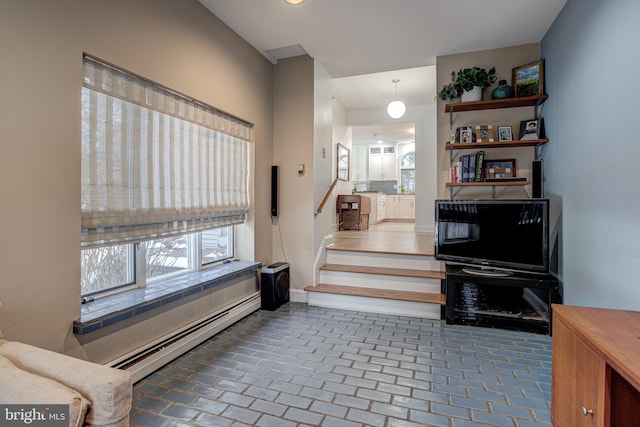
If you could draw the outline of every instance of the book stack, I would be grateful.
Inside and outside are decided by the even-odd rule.
[[[451,168],[451,182],[454,183],[477,182],[483,182],[484,151],[477,151],[477,152],[460,156],[458,161],[453,164]]]

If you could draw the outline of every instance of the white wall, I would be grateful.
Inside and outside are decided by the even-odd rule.
[[[546,191],[562,201],[562,248],[560,260],[560,271],[565,293],[565,303],[579,305],[640,310],[640,285],[637,274],[640,263],[640,191],[638,185],[638,160],[640,156],[640,145],[635,128],[640,112],[637,71],[640,67],[640,52],[635,44],[640,38],[638,19],[640,15],[640,2],[633,0],[569,0],[541,43],[541,52],[546,61],[546,82],[549,98],[544,107],[545,124],[550,143],[545,157]]]
[[[258,261],[271,259],[271,234],[269,214],[269,182],[272,153],[272,65],[263,57],[195,0],[60,0],[0,1],[0,80],[4,89],[0,101],[0,275],[0,326],[6,338],[22,341],[57,351],[90,357],[71,331],[72,323],[80,314],[80,96],[82,77],[82,53],[86,52],[238,116],[255,124],[252,210],[244,243],[253,249],[249,256]],[[134,325],[117,331],[123,343],[152,341],[159,330]],[[170,328],[177,328],[199,313],[187,310],[179,315],[172,309]],[[111,344],[102,354],[129,349]],[[94,346],[91,351],[98,355],[101,350]],[[93,340],[85,335],[83,342]]]

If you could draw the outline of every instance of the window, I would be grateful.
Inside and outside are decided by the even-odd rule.
[[[406,192],[415,193],[415,152],[412,151],[405,154],[401,161],[401,187]]]
[[[130,289],[186,273],[200,270],[210,267],[228,259],[234,258],[234,247],[233,243],[234,227],[230,226],[173,238],[153,240],[136,244],[116,245],[85,249],[81,251],[81,296],[109,294]],[[141,265],[135,261],[139,259],[145,260]]]
[[[195,271],[233,257],[233,226],[244,222],[248,209],[248,172],[252,125],[200,102],[91,57],[85,55],[82,94],[82,155],[81,210],[82,214],[81,287],[83,295],[119,291]]]

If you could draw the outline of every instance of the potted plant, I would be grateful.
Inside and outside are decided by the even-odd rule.
[[[452,81],[449,85],[445,85],[439,94],[442,99],[453,99],[449,94],[456,92],[462,94],[462,102],[479,101],[482,99],[482,89],[491,85],[497,80],[495,66],[488,70],[475,66],[474,67],[461,69],[457,71],[452,71]]]
[[[443,87],[439,94],[440,99],[447,101],[452,101],[452,100],[461,96],[462,90],[460,87],[452,82],[448,84],[443,86]]]

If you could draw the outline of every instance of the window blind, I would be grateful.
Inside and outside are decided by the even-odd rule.
[[[252,141],[252,125],[153,83],[86,56],[84,60],[82,99],[82,176],[81,181],[82,245],[88,247],[139,241],[190,233],[243,222],[249,209],[248,189],[249,145]]]

